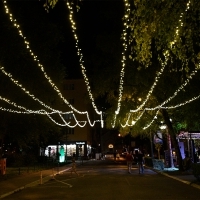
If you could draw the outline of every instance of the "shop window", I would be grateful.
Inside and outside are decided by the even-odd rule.
[[[76,154],[76,145],[74,144],[70,144],[72,145],[67,145],[67,156],[75,156]]]
[[[79,156],[84,156],[84,145],[78,145],[78,152]]]

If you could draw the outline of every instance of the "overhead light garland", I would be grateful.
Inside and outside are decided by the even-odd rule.
[[[161,59],[160,59],[162,67],[160,71],[161,72],[158,72],[156,77],[155,78],[154,82],[147,95],[145,99],[141,105],[136,109],[134,110],[130,110],[130,112],[137,112],[143,108],[146,104],[146,103],[149,99],[151,95],[152,94],[154,89],[157,84],[157,83],[165,68],[166,67],[169,55],[169,53],[167,50],[164,54],[165,58],[165,60],[163,63]]]
[[[95,104],[93,96],[91,90],[89,80],[86,74],[86,70],[84,66],[84,64],[83,55],[81,50],[79,46],[79,42],[77,33],[76,32],[76,26],[75,22],[73,18],[73,8],[71,4],[72,3],[67,2],[66,4],[69,11],[69,18],[71,25],[72,31],[76,44],[75,46],[77,50],[77,54],[79,58],[79,62],[81,69],[82,74],[86,85],[90,100],[92,101],[92,105],[97,114],[101,116],[101,124],[103,128],[103,126],[102,113],[103,112],[98,110],[96,105]]]
[[[155,115],[150,123],[144,127],[143,126],[143,130],[144,130],[150,127],[157,118],[157,116],[160,110],[157,110],[156,114]]]
[[[158,75],[155,79],[155,80],[151,88],[148,93],[146,98],[143,102],[138,108],[134,110],[130,110],[130,112],[136,112],[143,108],[143,107],[149,99],[149,98],[151,95],[157,83],[159,77],[162,73],[164,69],[167,64],[167,63],[169,56],[169,52],[167,51],[164,52],[165,61],[163,62],[159,56],[159,60],[162,66],[161,70]],[[171,49],[172,47],[175,43],[176,43],[178,38],[179,38],[179,29],[180,25],[182,28],[183,24],[182,20],[183,16],[183,13],[181,13],[179,17],[179,26],[177,26],[175,31],[174,40],[171,42],[170,43]],[[185,11],[186,13],[190,7],[189,8],[190,4],[190,0],[187,4],[187,7]],[[172,98],[173,97],[169,98],[167,102],[171,100]],[[195,72],[196,74],[196,69]]]
[[[19,34],[24,40],[27,49],[29,49],[30,54],[37,63],[46,78],[53,88],[68,106],[74,111],[80,114],[86,114],[90,125],[95,125],[90,123],[89,115],[87,111],[81,112],[74,108],[63,96],[59,90],[55,85],[51,79],[46,73],[43,66],[39,61],[36,56],[30,48],[29,42],[26,39],[26,37],[24,37],[19,25],[16,21],[16,19],[13,19],[12,15],[9,11],[7,5],[7,1],[3,1],[6,12],[10,17],[10,20],[13,24],[18,30]],[[125,55],[127,48],[127,34],[126,30],[129,28],[128,24],[130,12],[130,5],[127,0],[124,0],[124,3],[126,11],[124,18],[125,20],[123,32],[123,41],[124,39],[123,46],[124,48],[122,54],[122,67],[120,75],[119,94],[117,109],[115,112],[113,127],[115,126],[116,117],[120,112],[122,96],[123,92],[123,82],[126,56]],[[0,67],[1,71],[6,75],[19,87],[27,94],[32,98],[48,109],[52,110],[52,112],[48,112],[44,110],[40,110],[36,111],[26,110],[25,112],[29,113],[33,112],[40,114],[45,114],[55,123],[61,125],[69,125],[62,116],[64,112],[52,109],[41,101],[31,94],[24,88],[17,81],[13,79],[11,74],[5,72],[4,68]],[[78,42],[78,37],[76,33],[76,28],[75,23],[73,19],[73,13],[72,6],[70,6],[70,3],[66,3],[70,13],[70,19],[72,30],[76,43],[77,53],[79,57],[80,67],[81,65],[82,72],[92,104],[97,114],[101,115],[101,120],[95,120],[101,122],[103,128],[102,111],[98,111],[98,110],[94,102],[94,99],[90,88],[89,81],[86,74],[86,70],[84,66],[83,55],[79,47]],[[129,126],[133,126],[142,116],[146,110],[154,110],[163,108],[166,109],[170,109],[182,106],[195,100],[199,98],[200,95],[177,105],[173,106],[164,107],[164,105],[172,100],[187,84],[192,77],[198,71],[196,70],[191,73],[189,78],[175,91],[174,95],[170,97],[160,105],[153,108],[144,108],[142,113],[130,124],[128,122],[130,118],[131,114],[129,112],[128,119],[125,124],[121,124],[122,127]],[[155,80],[144,101],[138,108],[134,110],[130,110],[131,113],[140,111],[144,107],[146,103],[149,99],[166,65],[169,57],[169,52],[165,51],[164,55],[165,59],[164,63],[160,58],[161,66],[162,66],[160,71],[155,78]],[[50,115],[56,113],[58,113],[65,124],[60,124],[55,121]],[[174,40],[170,43],[171,49],[176,42],[179,37],[179,26],[177,26],[175,31]],[[156,118],[159,111],[159,109],[156,113],[156,115],[150,124],[143,128],[145,129],[148,128],[153,122]],[[182,18],[184,13],[181,13],[179,20],[180,26],[183,26]],[[77,125],[81,126],[86,125],[86,121],[81,121],[82,125],[77,121]],[[187,7],[185,11],[188,11],[191,2],[190,1],[187,3]],[[14,103],[13,105],[18,107],[19,109],[23,109],[23,107],[18,106]],[[73,114],[75,120],[76,118],[74,114]],[[1,110],[5,108],[0,108]],[[70,113],[73,113],[72,110]],[[11,111],[10,109],[7,110]]]
[[[125,69],[126,53],[128,45],[128,38],[127,30],[129,27],[129,18],[131,10],[130,9],[130,5],[128,1],[129,0],[124,0],[125,12],[124,16],[124,20],[123,27],[124,25],[122,36],[123,43],[122,46],[123,46],[122,57],[121,62],[122,66],[120,74],[119,92],[118,100],[117,104],[117,108],[114,114],[114,117],[112,125],[113,129],[115,127],[117,115],[118,115],[120,111],[122,98],[123,90],[123,80],[125,73]]]
[[[129,124],[130,116],[131,118],[132,113],[130,113],[129,112],[128,117],[125,124],[121,124],[121,127],[125,128],[127,126],[131,127],[135,125],[137,122],[138,121],[140,120],[143,115],[145,111],[146,110],[142,110],[141,112],[136,119],[132,120],[131,119],[131,124]]]
[[[144,110],[154,110],[163,108],[167,109],[168,108],[172,109],[173,108],[178,107],[197,99],[200,96],[195,97],[188,101],[187,101],[184,103],[179,104],[175,106],[168,107],[164,107],[162,106],[169,102],[176,96],[177,96],[178,92],[180,92],[189,82],[191,78],[192,80],[192,76],[196,74],[197,72],[197,70],[194,70],[189,77],[185,82],[185,83],[180,86],[175,92],[173,96],[170,97],[160,105],[153,108],[144,108]],[[183,26],[182,17],[183,17],[183,13],[181,13],[181,14],[179,17],[179,24],[180,25],[176,27],[174,38],[174,40],[170,43],[171,47],[176,43],[178,38],[179,38],[179,26],[181,26]],[[143,102],[138,108],[134,110],[130,110],[130,112],[137,112],[142,108],[143,108],[146,103],[148,100],[150,96],[153,91],[154,87],[155,86],[157,81],[157,77],[156,76],[155,81],[148,94],[146,98]],[[169,54],[167,50],[164,55],[165,56],[165,64],[159,57],[160,62],[163,67],[166,66],[167,63],[166,62],[168,60]],[[157,116],[159,110],[158,110],[155,117],[154,118],[149,125],[147,125],[144,129],[148,128],[153,122],[154,120]],[[190,4],[190,0],[187,4],[187,7],[185,11],[188,11]]]
[[[41,109],[43,110],[39,110],[33,111],[35,110],[26,109],[25,107],[17,105],[16,103],[11,101],[8,99],[4,98],[0,96],[0,100],[4,101],[9,104],[19,109],[26,110],[24,111],[16,110],[0,107],[0,110],[14,113],[23,114],[35,114],[46,115],[55,123],[60,126],[67,126],[71,128],[73,128],[78,125],[79,127],[83,127],[85,126],[87,122],[85,121],[81,121],[77,120],[75,115],[74,115],[72,111],[64,112],[55,111],[55,110],[51,112],[46,112],[48,111]],[[63,117],[64,114],[72,114],[74,119],[76,123],[75,125],[70,125],[71,121],[67,122],[66,121]],[[60,117],[64,123],[65,124],[61,124],[55,121],[55,120],[50,116],[54,114],[59,114]],[[97,122],[101,122],[96,120],[95,120]],[[94,127],[94,124],[93,125]]]
[[[173,95],[166,100],[161,104],[160,105],[153,108],[144,108],[147,110],[154,110],[159,109],[169,102],[178,95],[179,92],[184,89],[185,85],[186,87],[187,85],[195,74],[197,73],[197,70],[192,71],[191,73],[184,83],[175,91]],[[175,105],[174,108],[176,107]],[[166,106],[165,108],[167,108]]]
[[[94,126],[94,123],[91,122],[90,119],[88,111],[82,112],[73,107],[64,97],[60,91],[56,86],[51,79],[47,74],[43,66],[37,58],[37,57],[31,49],[30,47],[30,43],[26,40],[26,38],[23,33],[21,29],[20,30],[20,25],[18,24],[16,19],[13,18],[13,14],[9,11],[7,3],[7,1],[5,0],[3,1],[6,14],[10,15],[9,16],[10,21],[12,22],[13,26],[17,28],[19,35],[23,38],[24,42],[25,45],[28,50],[28,51],[32,57],[35,62],[37,62],[38,67],[40,68],[43,73],[45,77],[53,88],[57,93],[58,95],[71,109],[79,114],[86,114],[88,121],[91,126]],[[95,111],[96,111],[98,115],[100,115],[101,120],[97,120],[95,121],[100,121],[102,127],[104,126],[102,116],[102,112],[97,110],[95,107]],[[94,99],[92,102],[94,108]],[[88,85],[88,91],[90,87]]]

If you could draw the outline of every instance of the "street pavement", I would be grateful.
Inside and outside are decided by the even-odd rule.
[[[122,159],[115,162],[112,160],[91,160],[86,162],[80,163],[77,167],[78,176],[69,172],[70,168],[70,165],[68,165],[54,169],[44,170],[40,172],[32,173],[29,175],[23,176],[18,176],[13,178],[2,180],[0,182],[0,198],[9,199],[56,199],[54,200],[66,197],[62,199],[70,199],[74,200],[85,199],[113,199],[121,199],[120,196],[130,199],[183,199],[200,199],[200,184],[197,184],[195,177],[192,175],[170,176],[164,171],[156,171],[150,168],[145,167],[145,171],[143,175],[138,173],[138,169],[135,164],[132,169],[132,174],[128,174],[126,164]],[[149,194],[145,193],[149,191]]]

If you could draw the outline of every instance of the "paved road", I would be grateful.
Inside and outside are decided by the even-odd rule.
[[[130,200],[148,200],[152,199],[156,200],[161,199],[174,200],[178,199],[183,200],[196,200],[200,199],[200,190],[198,189],[157,173],[149,169],[145,169],[145,175],[138,174],[138,170],[136,166],[133,165],[132,174],[128,174],[125,163],[115,163],[112,161],[92,161],[77,167],[79,177],[73,173],[71,177],[69,171],[56,176],[54,180],[50,180],[42,185],[38,185],[34,187],[28,188],[3,199],[8,199],[31,200],[35,199],[42,200],[58,200],[62,199],[81,200]]]

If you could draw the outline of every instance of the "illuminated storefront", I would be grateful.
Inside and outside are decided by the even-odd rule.
[[[68,157],[69,159],[72,157],[82,157],[87,158],[88,156],[91,152],[91,146],[86,143],[88,142],[82,141],[76,141],[74,142],[67,142],[66,144],[50,145],[45,149],[45,156],[51,157],[54,160],[56,160],[57,156],[59,156],[59,162],[65,162],[67,159]]]

